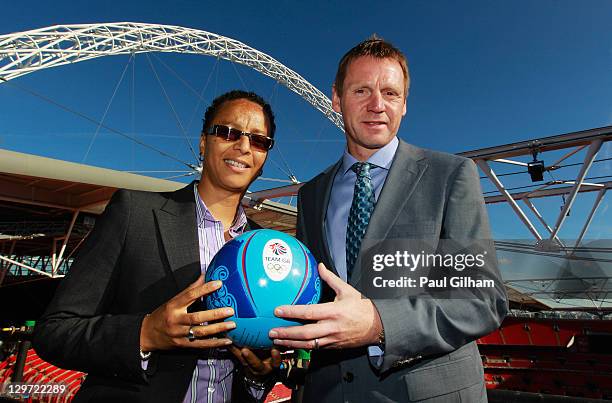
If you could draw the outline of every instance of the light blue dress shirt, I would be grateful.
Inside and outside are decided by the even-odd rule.
[[[341,166],[334,178],[329,202],[325,220],[325,231],[334,265],[339,275],[343,280],[347,281],[346,254],[346,234],[348,223],[348,218],[353,197],[357,174],[349,168],[357,161],[345,148]],[[376,166],[370,170],[376,200],[377,202],[399,144],[399,140],[395,136],[389,143],[377,151],[366,161]],[[384,353],[378,346],[368,346],[368,352],[372,364],[378,367],[382,364],[382,357]]]
[[[346,254],[346,234],[350,209],[352,202],[356,177],[356,173],[349,168],[358,161],[345,148],[341,166],[334,178],[329,202],[325,220],[325,228],[327,239],[334,265],[339,275],[343,280],[347,281]],[[400,141],[395,137],[390,142],[372,155],[367,161],[377,166],[370,169],[375,194],[375,198],[377,202],[389,170]]]

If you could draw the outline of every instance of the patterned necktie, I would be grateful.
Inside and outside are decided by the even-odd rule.
[[[366,162],[357,162],[350,167],[357,175],[354,189],[354,193],[348,219],[348,223],[346,237],[346,254],[347,280],[349,280],[356,260],[360,250],[362,239],[366,231],[375,204],[374,191],[369,170],[375,166]]]

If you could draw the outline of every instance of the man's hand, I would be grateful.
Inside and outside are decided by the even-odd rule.
[[[240,349],[233,345],[228,348],[240,362],[242,364],[245,371],[245,375],[249,378],[258,381],[264,381],[274,369],[278,369],[281,363],[281,356],[279,350],[273,348],[269,351],[259,350],[256,352],[244,347]]]
[[[273,339],[276,345],[292,348],[313,349],[320,347],[329,348],[349,348],[375,344],[383,327],[377,310],[371,301],[362,297],[358,291],[328,270],[321,262],[318,268],[321,279],[327,283],[336,293],[336,299],[332,302],[315,305],[278,306],[275,310],[275,315],[282,318],[312,321],[317,322],[301,326],[276,328],[269,331],[269,337]],[[318,339],[318,345],[314,340]]]
[[[163,350],[177,348],[209,348],[222,347],[231,344],[231,340],[227,338],[214,338],[214,335],[230,330],[236,327],[233,321],[199,325],[205,322],[214,322],[231,316],[235,313],[232,308],[224,308],[188,313],[187,308],[196,300],[215,291],[221,287],[221,281],[204,282],[204,278],[202,274],[195,282],[144,318],[141,328],[140,339],[141,349],[147,352],[157,350]],[[190,326],[197,340],[190,341],[187,337]]]

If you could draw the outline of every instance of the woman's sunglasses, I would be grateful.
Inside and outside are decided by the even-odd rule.
[[[241,136],[245,136],[249,138],[251,146],[262,151],[268,151],[274,146],[274,139],[263,135],[245,132],[223,125],[212,125],[209,129],[207,134],[217,136],[223,138],[228,141],[235,141],[239,140]]]

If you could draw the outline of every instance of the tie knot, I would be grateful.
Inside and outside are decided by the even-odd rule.
[[[361,177],[370,175],[370,169],[374,167],[374,165],[368,162],[356,162],[351,166],[351,170],[355,172],[357,175]]]

